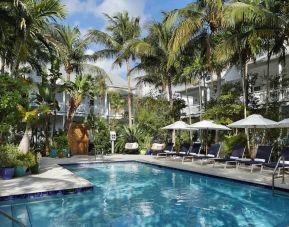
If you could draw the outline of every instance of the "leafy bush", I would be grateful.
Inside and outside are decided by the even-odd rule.
[[[136,142],[140,144],[141,140],[141,139],[144,135],[142,129],[138,126],[140,125],[135,125],[131,127],[133,128],[129,128],[125,126],[123,128],[120,132],[117,138],[115,147],[117,152],[122,153],[124,152],[125,144],[127,143],[131,143]]]
[[[25,154],[18,154],[17,157],[16,166],[22,166],[31,167],[35,165],[36,165],[36,160],[35,155],[31,152],[29,152]]]
[[[224,156],[225,156],[231,153],[232,149],[236,146],[243,145],[241,146],[246,146],[246,135],[243,133],[238,133],[240,134],[229,136],[225,136],[223,150],[222,148],[221,155]]]
[[[56,146],[56,149],[59,150],[67,149],[68,147],[68,142],[67,135],[63,133],[58,134],[60,135],[56,135],[53,137],[53,141],[55,142],[54,146]]]
[[[0,166],[3,167],[15,167],[17,164],[17,158],[19,154],[18,146],[17,146],[13,144],[5,144],[0,146]]]

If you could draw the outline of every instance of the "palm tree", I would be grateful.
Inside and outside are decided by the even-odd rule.
[[[131,73],[130,60],[135,58],[134,57],[133,53],[129,51],[125,51],[128,42],[139,37],[140,35],[140,31],[139,18],[129,17],[128,12],[122,12],[124,13],[119,13],[112,17],[106,14],[105,14],[108,24],[106,28],[107,33],[99,30],[90,30],[88,36],[91,41],[99,44],[104,45],[105,48],[94,53],[92,57],[96,60],[103,58],[115,58],[114,64],[118,64],[120,67],[124,62],[127,70],[128,88],[128,104],[129,124],[129,128],[133,127],[132,126],[132,104],[131,81]]]
[[[51,42],[55,44],[55,48],[60,58],[62,63],[63,63],[66,74],[66,81],[70,81],[71,74],[73,71],[77,74],[81,73],[81,72],[89,57],[85,53],[88,47],[88,40],[81,37],[81,34],[77,26],[72,28],[68,25],[66,26],[57,24],[54,26],[50,27],[50,32],[51,36],[50,38]]]
[[[219,95],[221,90],[221,75],[219,66],[221,63],[223,67],[225,62],[218,63],[217,59],[213,55],[213,50],[216,44],[216,41],[214,37],[217,32],[221,29],[224,4],[224,0],[199,0],[193,3],[192,3],[181,9],[173,11],[167,18],[167,20],[176,23],[176,27],[170,41],[171,54],[170,55],[169,64],[173,64],[173,63],[186,47],[192,40],[199,40],[195,43],[201,44],[203,54],[203,64],[209,74],[210,73],[216,72],[217,76],[217,95]]]
[[[13,74],[17,73],[20,64],[29,62],[36,63],[35,57],[35,50],[41,45],[46,43],[45,33],[44,31],[50,22],[58,19],[62,19],[65,15],[64,5],[58,0],[44,0],[34,1],[30,0],[8,1],[9,0],[3,2],[0,8],[1,15],[0,20],[0,30],[6,33],[2,33],[1,40],[3,43],[0,48],[1,57],[6,65],[10,65],[11,70]]]
[[[93,98],[95,97],[95,93],[94,84],[95,80],[89,75],[78,75],[73,83],[73,81],[66,81],[64,85],[64,90],[70,95],[69,104],[70,107],[68,111],[67,127],[67,131],[69,131],[74,118],[76,112],[82,101],[85,97],[89,97]]]
[[[174,78],[177,73],[177,68],[172,64],[170,65],[168,64],[171,51],[169,44],[173,29],[172,24],[167,23],[165,21],[150,24],[149,29],[149,35],[143,40],[137,39],[133,40],[128,44],[127,48],[140,58],[141,62],[136,66],[132,69],[135,70],[144,71],[146,74],[138,79],[141,82],[153,84],[157,87],[161,85],[163,93],[167,87],[168,96],[168,100],[170,104],[170,110],[173,111],[173,98],[172,87]]]

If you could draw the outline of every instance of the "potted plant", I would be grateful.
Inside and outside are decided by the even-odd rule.
[[[35,152],[34,157],[35,163],[34,165],[30,167],[30,170],[32,174],[39,174],[40,170],[40,165],[41,159],[42,157],[40,152]]]
[[[12,144],[8,144],[4,145],[1,145],[0,148],[0,165],[2,168],[1,175],[4,180],[8,180],[13,178],[15,170],[15,166],[17,161],[17,156],[19,151],[17,146]]]
[[[67,135],[63,134],[65,133],[60,133],[60,134],[54,137],[54,140],[56,144],[57,152],[57,156],[60,158],[67,157],[68,153],[67,150],[68,146],[68,142]]]
[[[55,140],[54,142],[54,137],[53,140],[51,142],[50,147],[50,151],[49,156],[53,158],[57,157],[57,148]]]
[[[28,154],[19,154],[17,158],[16,166],[15,171],[15,177],[21,177],[25,175],[27,169],[36,164],[35,158],[33,153],[31,152],[26,153]]]

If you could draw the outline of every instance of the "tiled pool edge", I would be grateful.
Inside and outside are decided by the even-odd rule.
[[[58,190],[39,192],[28,193],[15,195],[4,196],[0,197],[0,202],[2,201],[6,201],[20,199],[27,199],[38,198],[55,195],[64,195],[73,194],[77,194],[82,192],[91,191],[93,190],[94,186],[90,186],[86,187],[83,187],[67,189]]]
[[[101,164],[105,163],[109,164],[114,163],[130,163],[132,162],[145,164],[154,166],[158,166],[158,167],[171,169],[201,175],[214,178],[222,179],[226,180],[243,184],[250,185],[257,187],[264,188],[271,190],[272,190],[272,186],[264,183],[260,183],[238,179],[234,179],[229,177],[224,176],[220,176],[207,173],[199,172],[196,171],[183,168],[171,166],[164,164],[146,161],[144,160],[120,160],[116,161],[112,161],[94,162],[89,161],[89,162],[68,163],[66,164],[58,164],[64,167],[67,166],[83,166],[95,164]],[[275,185],[275,190],[284,192],[289,193],[289,189],[284,188],[276,186]]]

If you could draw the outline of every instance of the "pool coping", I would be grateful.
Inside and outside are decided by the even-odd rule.
[[[210,177],[219,179],[223,179],[229,181],[235,182],[243,184],[250,185],[257,187],[265,188],[271,190],[272,190],[272,186],[265,183],[260,183],[238,179],[236,179],[224,176],[220,176],[208,173],[200,172],[188,169],[177,167],[172,166],[161,163],[158,163],[141,160],[120,160],[116,161],[112,161],[94,162],[82,162],[74,163],[58,164],[64,167],[67,166],[82,166],[95,164],[112,163],[139,163],[144,164],[161,167],[162,168],[166,168],[195,174]],[[276,186],[275,185],[275,190],[284,192],[289,193],[289,189],[284,188]]]
[[[143,160],[115,160],[111,161],[108,160],[104,161],[85,161],[72,163],[68,163],[56,164],[65,168],[65,166],[77,166],[96,165],[100,164],[125,163],[137,163],[171,169],[184,172],[210,177],[243,184],[250,185],[257,187],[264,188],[272,190],[272,186],[268,184],[259,182],[255,182],[238,179],[236,179],[229,177],[216,175],[208,173],[195,171],[196,170],[187,169],[183,166],[173,166],[163,163],[159,163]],[[20,194],[4,196],[0,196],[0,202],[5,201],[11,201],[19,199],[30,199],[37,198],[46,197],[54,195],[61,195],[76,194],[84,192],[91,191],[94,189],[94,185],[86,179],[86,180],[93,185],[91,186],[77,187],[65,189],[45,191],[36,192]],[[289,189],[284,188],[275,186],[275,190],[282,192],[289,193]]]

